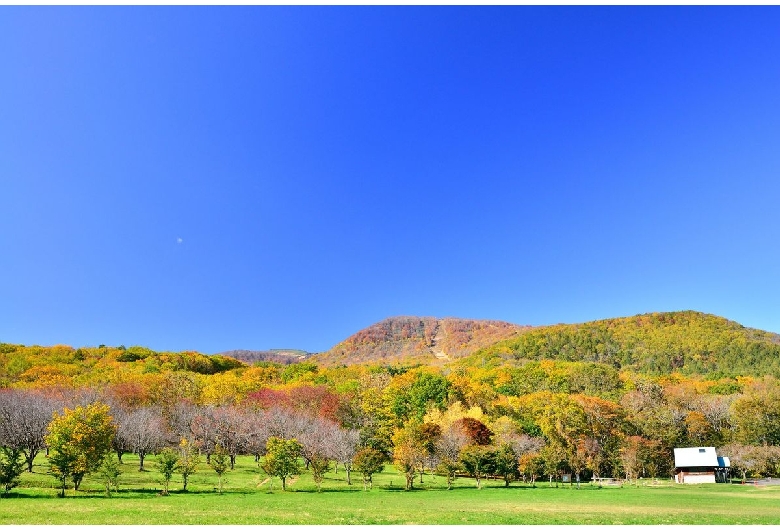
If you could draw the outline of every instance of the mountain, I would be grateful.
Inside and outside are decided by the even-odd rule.
[[[530,327],[496,321],[425,317],[393,317],[374,324],[356,333],[326,352],[313,355],[307,359],[324,366],[370,363],[387,364],[397,363],[441,365],[453,362],[463,367],[518,366],[536,360],[582,361],[606,364],[618,369],[658,375],[674,373],[732,376],[773,374],[780,377],[780,335],[748,327],[719,316],[693,311],[676,311],[645,314],[580,323]]]
[[[675,372],[686,374],[758,375],[771,374],[780,376],[780,335],[747,327],[718,316],[692,311],[653,313],[574,324],[564,324],[536,327],[510,338],[486,347],[461,362],[467,366],[495,366],[500,364],[519,365],[531,360],[550,359],[554,360],[599,362],[622,369],[651,374],[668,374]]]
[[[283,364],[292,364],[304,360],[312,354],[303,350],[291,349],[250,350],[239,349],[222,352],[217,355],[219,355],[239,360],[249,364],[262,361],[273,362]]]
[[[501,321],[426,317],[401,316],[389,318],[368,327],[356,333],[324,353],[313,355],[310,360],[322,365],[328,365],[370,363],[392,363],[401,362],[408,363],[439,364],[465,357],[480,349],[518,334],[529,328]]]

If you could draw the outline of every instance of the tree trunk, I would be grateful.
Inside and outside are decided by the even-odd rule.
[[[143,472],[145,471],[144,466],[144,460],[146,452],[141,451],[138,453],[139,459],[139,472]]]
[[[351,481],[350,470],[351,472],[350,466],[346,466],[345,464],[344,468],[345,467],[347,483],[349,485],[351,485]]]
[[[37,450],[22,450],[23,454],[24,454],[28,472],[31,473],[33,472],[33,466],[34,460],[37,455],[39,451]],[[48,447],[45,455],[48,457]]]
[[[234,470],[236,456],[235,454],[231,454],[229,455],[230,461],[230,469],[233,470]]]
[[[286,477],[281,477],[282,481],[283,491],[287,490],[286,489]]]

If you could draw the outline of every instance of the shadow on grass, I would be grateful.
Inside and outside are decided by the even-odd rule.
[[[41,495],[22,492],[20,491],[11,491],[0,495],[0,502],[4,499],[25,498],[40,498]]]

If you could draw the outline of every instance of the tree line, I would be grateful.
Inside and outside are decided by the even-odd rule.
[[[410,489],[428,473],[444,475],[449,489],[459,476],[471,476],[478,488],[485,477],[500,477],[507,486],[518,479],[533,484],[541,478],[557,482],[566,473],[577,483],[592,477],[622,477],[629,479],[671,475],[672,447],[716,445],[744,480],[749,475],[776,474],[780,469],[780,386],[772,377],[743,381],[740,394],[710,393],[682,377],[662,384],[649,378],[635,377],[616,401],[580,393],[570,394],[546,390],[517,395],[496,394],[487,410],[473,402],[479,400],[456,390],[457,380],[419,367],[391,374],[383,369],[364,370],[360,379],[340,381],[341,394],[328,385],[303,383],[262,388],[233,403],[209,404],[193,400],[185,383],[176,399],[156,402],[140,398],[138,393],[107,386],[103,389],[0,389],[0,481],[6,493],[15,486],[24,470],[31,472],[36,457],[46,452],[50,471],[58,479],[63,496],[69,483],[77,490],[86,473],[97,473],[105,479],[109,493],[124,454],[137,454],[140,470],[146,470],[148,455],[156,455],[156,469],[167,476],[165,490],[173,473],[181,473],[185,490],[188,477],[203,459],[220,476],[235,465],[237,455],[251,455],[269,476],[277,477],[285,489],[287,478],[308,471],[319,489],[326,473],[340,466],[349,485],[355,470],[370,488],[373,475],[391,463],[405,478],[405,488]],[[317,373],[306,366],[297,366],[301,374]]]

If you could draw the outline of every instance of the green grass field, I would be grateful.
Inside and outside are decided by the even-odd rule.
[[[284,493],[277,478],[271,483],[250,457],[239,457],[235,470],[225,474],[225,494],[216,493],[216,474],[204,464],[192,478],[187,493],[181,492],[180,476],[171,485],[171,496],[158,495],[161,488],[153,457],[147,458],[147,473],[137,473],[137,458],[125,454],[119,492],[108,499],[101,484],[91,477],[85,478],[80,491],[67,490],[66,498],[57,498],[57,482],[46,473],[45,459],[40,459],[33,474],[24,473],[21,487],[13,490],[9,497],[0,499],[0,524],[385,524],[780,524],[780,488],[721,484],[683,486],[664,481],[635,486],[596,488],[586,484],[580,489],[563,486],[555,488],[542,481],[535,489],[518,482],[505,489],[502,482],[489,480],[477,491],[471,478],[458,478],[452,491],[447,491],[443,478],[425,475],[423,484],[408,492],[403,490],[403,478],[391,465],[377,477],[372,491],[363,491],[359,476],[353,476],[353,486],[347,486],[343,471],[329,473],[319,494],[308,473],[291,481]]]

